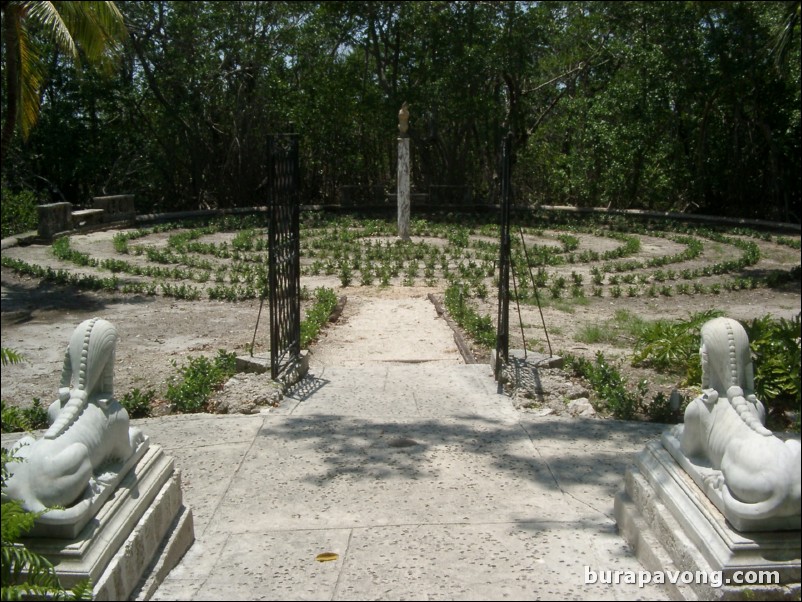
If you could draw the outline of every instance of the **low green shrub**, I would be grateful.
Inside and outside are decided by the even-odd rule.
[[[204,411],[213,393],[229,378],[236,372],[236,354],[221,349],[213,360],[203,356],[188,358],[188,363],[179,369],[182,378],[176,378],[168,384],[166,396],[173,410],[183,413],[195,413]]]
[[[315,340],[323,326],[327,323],[332,312],[335,308],[337,304],[337,297],[333,290],[325,287],[322,287],[315,290],[315,300],[312,306],[307,312],[305,317],[301,323],[301,348],[307,348],[311,342]]]
[[[130,418],[145,418],[150,416],[152,407],[156,394],[152,388],[144,392],[136,388],[126,393],[119,399],[120,403],[126,410]]]
[[[0,402],[1,430],[5,433],[25,431],[31,431],[48,427],[47,410],[38,398],[35,398],[32,405],[27,407],[6,406],[5,402]]]
[[[643,406],[644,411],[651,421],[661,423],[677,423],[680,415],[679,407],[675,410],[672,406],[669,398],[663,392],[659,392],[650,403]]]
[[[489,349],[495,346],[496,340],[496,331],[489,315],[481,316],[467,303],[468,295],[465,285],[453,283],[447,287],[445,295],[445,306],[452,318],[482,347]]]
[[[349,287],[353,279],[353,271],[350,265],[346,262],[342,262],[339,267],[340,268],[339,273],[341,284],[344,288]]]
[[[698,355],[701,325],[710,320],[723,314],[719,311],[709,310],[694,314],[687,320],[673,322],[661,320],[643,326],[635,343],[632,361],[633,365],[647,365],[658,371],[686,375],[686,382],[695,384],[701,381],[701,369]]]
[[[800,315],[792,319],[776,319],[768,315],[743,324],[750,341],[755,371],[755,394],[775,416],[787,412],[800,413],[800,366],[802,358]],[[701,381],[701,362],[698,355],[701,326],[710,319],[722,315],[720,311],[707,311],[692,315],[689,319],[672,322],[660,321],[645,326],[638,336],[634,347],[633,364],[647,365],[659,371],[683,375],[685,384],[698,385]]]
[[[777,320],[768,315],[744,324],[750,342],[755,370],[755,383],[756,395],[772,413],[779,414],[790,411],[797,413],[797,429],[799,428],[800,398],[800,366],[802,358],[800,314],[790,320],[782,319]]]
[[[603,403],[602,409],[609,412],[616,418],[624,420],[630,420],[634,418],[639,408],[641,395],[632,393],[628,390],[625,380],[621,374],[604,356],[602,352],[597,352],[594,362],[583,358],[568,356],[564,359],[574,373],[587,379]]]

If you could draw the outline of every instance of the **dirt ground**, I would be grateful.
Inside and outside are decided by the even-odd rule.
[[[24,405],[37,397],[46,403],[55,398],[63,362],[63,353],[73,329],[83,320],[98,316],[114,323],[121,336],[116,355],[115,388],[118,397],[133,389],[152,389],[163,396],[167,382],[190,356],[215,355],[218,349],[244,354],[253,337],[259,311],[259,300],[241,302],[183,301],[158,296],[130,295],[85,292],[20,277],[4,267],[2,271],[2,346],[19,352],[26,361],[2,368],[2,398],[7,404]],[[577,332],[588,324],[603,324],[622,308],[643,319],[686,318],[692,313],[716,308],[737,319],[750,319],[767,315],[790,318],[800,313],[802,297],[798,282],[781,289],[760,289],[691,296],[598,298],[589,296],[584,304],[546,304],[542,321],[537,307],[525,306],[522,317],[530,347],[549,352],[542,324],[545,320],[552,352],[593,357],[598,350],[611,358],[621,358],[620,368],[632,382],[646,377],[654,389],[669,393],[676,384],[669,378],[631,367],[625,359],[632,349],[576,342]],[[445,283],[433,287],[415,286],[369,287],[356,284],[343,288],[336,276],[302,277],[302,284],[310,289],[324,285],[349,298],[342,319],[323,334],[312,348],[313,356],[327,362],[346,355],[352,362],[373,361],[390,346],[401,361],[415,361],[433,353],[439,358],[455,353],[456,349],[433,349],[427,335],[436,316],[432,304],[423,302],[431,292],[442,299]],[[772,269],[787,269],[799,263],[798,251],[771,243],[760,242],[763,260],[749,269],[756,273]],[[72,248],[91,252],[94,258],[118,257],[110,244],[114,231],[72,236]],[[77,270],[53,258],[48,246],[34,245],[4,249],[2,253],[33,264]],[[255,353],[266,352],[269,338],[267,307],[265,303],[256,337]],[[668,253],[658,245],[674,244],[661,239],[643,240],[642,257]],[[389,342],[377,339],[377,332],[398,322],[401,308],[406,312],[405,325],[394,331]],[[714,249],[695,262],[712,262],[733,253],[731,249]],[[510,322],[513,347],[520,344],[518,317],[513,304]],[[479,306],[480,312],[496,316],[495,294]],[[672,266],[676,270],[694,267],[693,262]],[[151,244],[158,245],[163,237],[153,237]],[[375,313],[363,315],[359,308]],[[603,238],[599,244],[610,244]]]

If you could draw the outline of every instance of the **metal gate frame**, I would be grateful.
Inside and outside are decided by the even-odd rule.
[[[298,139],[297,134],[275,134],[268,137],[268,176],[270,180],[268,205],[269,221],[268,235],[269,245],[269,289],[271,378],[278,381],[289,370],[294,369],[300,361],[300,241],[299,218],[300,209]]]
[[[501,211],[499,273],[498,304],[496,351],[494,370],[496,381],[500,379],[504,364],[508,363],[509,355],[509,318],[511,249],[510,230],[511,180],[511,160],[512,140],[511,135],[506,135],[503,142],[501,166]]]

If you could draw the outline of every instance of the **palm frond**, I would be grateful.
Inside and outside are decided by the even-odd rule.
[[[67,22],[60,11],[73,12],[83,10],[79,7],[57,6],[55,4],[64,5],[72,4],[81,5],[81,2],[66,2],[58,3],[46,1],[36,2],[27,2],[26,16],[32,20],[42,25],[45,31],[49,32],[58,49],[67,54],[75,61],[79,58],[78,49]]]
[[[0,362],[4,365],[20,363],[24,361],[24,357],[13,349],[2,347],[4,348],[0,348]]]

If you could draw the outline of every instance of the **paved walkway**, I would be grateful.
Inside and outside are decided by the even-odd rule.
[[[666,599],[662,590],[631,585],[584,584],[585,570],[642,570],[617,532],[613,517],[613,496],[620,486],[626,465],[660,429],[651,424],[538,417],[517,412],[507,397],[498,394],[489,367],[481,365],[385,363],[358,367],[326,367],[313,362],[311,375],[286,398],[281,408],[256,416],[179,416],[139,421],[154,442],[163,446],[182,472],[184,499],[194,514],[196,542],[154,595],[156,600],[329,600]],[[337,553],[336,561],[316,562],[320,553]]]
[[[133,421],[173,458],[182,476],[184,502],[193,512],[196,542],[156,591],[154,600],[570,600],[666,600],[666,593],[657,587],[585,582],[586,572],[643,570],[617,532],[612,503],[631,458],[662,431],[659,425],[608,420],[543,417],[516,411],[508,397],[499,394],[488,365],[464,365],[449,340],[450,332],[427,300],[410,300],[388,309],[382,299],[352,304],[313,357],[309,376],[288,393],[280,407],[258,415],[182,415]],[[371,346],[369,354],[353,354],[361,338]],[[337,557],[324,563],[315,559],[326,552]],[[420,351],[411,356],[402,339]]]

